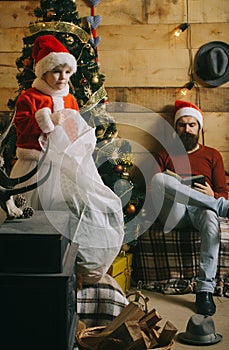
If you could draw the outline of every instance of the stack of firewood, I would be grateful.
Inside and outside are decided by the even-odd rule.
[[[146,313],[135,303],[131,302],[118,316],[105,327],[96,327],[82,331],[77,334],[77,338],[79,345],[85,349],[94,350],[132,350],[155,349],[163,349],[170,350],[173,343],[173,340],[177,331],[176,327],[169,321],[167,321],[162,329],[157,323],[161,320],[163,320],[155,308]]]

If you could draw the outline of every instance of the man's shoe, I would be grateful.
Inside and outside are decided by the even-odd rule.
[[[196,294],[196,299],[197,313],[199,314],[212,316],[216,311],[216,306],[213,299],[213,294],[209,292],[199,292],[197,293]]]

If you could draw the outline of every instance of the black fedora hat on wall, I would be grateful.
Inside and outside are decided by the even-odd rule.
[[[194,345],[212,345],[221,341],[222,337],[222,335],[216,333],[215,328],[215,326],[212,317],[210,316],[199,314],[194,314],[189,320],[187,324],[186,331],[178,334],[177,339],[184,343]]]
[[[195,60],[195,74],[204,82],[208,85],[215,87],[219,86],[229,81],[229,44],[219,41],[212,41],[200,47],[196,55]]]

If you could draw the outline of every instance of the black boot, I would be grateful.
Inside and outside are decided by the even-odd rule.
[[[196,292],[196,297],[197,313],[199,314],[212,316],[216,311],[216,306],[213,299],[213,293],[207,292],[198,292],[197,294]]]

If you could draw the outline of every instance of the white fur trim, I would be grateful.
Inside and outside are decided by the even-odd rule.
[[[39,110],[35,113],[35,117],[39,126],[44,133],[48,133],[54,130],[54,125],[51,119],[51,112],[50,108],[46,107]]]
[[[183,107],[185,108],[180,108],[176,113],[174,119],[174,125],[175,127],[178,120],[179,119],[184,116],[191,116],[195,118],[196,118],[200,125],[201,130],[203,127],[203,117],[201,113],[196,109],[191,107]]]
[[[50,71],[59,65],[67,64],[70,68],[71,72],[71,75],[75,73],[77,69],[77,63],[75,58],[72,54],[64,52],[52,52],[38,61],[35,67],[35,75],[39,78],[41,78],[45,72]]]
[[[55,96],[51,95],[52,96],[53,104],[53,108],[54,112],[59,111],[64,109],[64,102],[63,98],[59,96]]]

